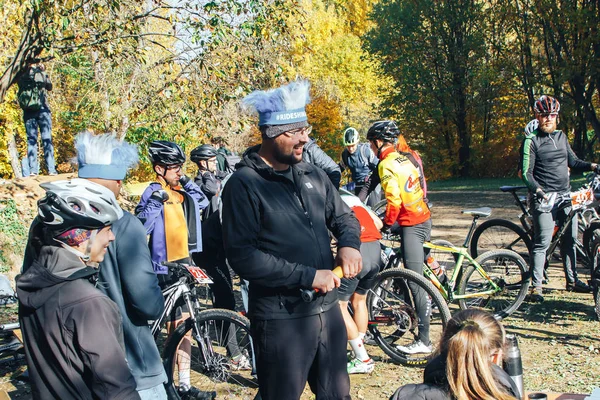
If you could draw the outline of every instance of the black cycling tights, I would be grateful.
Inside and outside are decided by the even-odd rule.
[[[430,240],[430,236],[432,224],[430,219],[420,224],[412,226],[402,226],[401,230],[403,261],[406,268],[423,276],[423,268],[424,256],[423,243]],[[428,346],[430,344],[429,333],[431,306],[427,293],[417,285],[413,283],[409,285],[410,289],[414,296],[416,309],[419,318],[418,327],[419,328],[418,339]]]

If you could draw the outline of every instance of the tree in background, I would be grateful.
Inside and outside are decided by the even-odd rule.
[[[33,58],[42,58],[61,85],[52,97],[55,125],[58,135],[59,160],[65,161],[69,155],[60,153],[63,147],[67,153],[73,150],[69,142],[78,129],[89,128],[98,131],[112,131],[142,145],[151,135],[180,141],[185,147],[206,139],[210,131],[219,124],[222,107],[245,93],[259,81],[268,80],[276,74],[275,61],[267,63],[263,57],[284,47],[288,42],[284,33],[289,13],[295,10],[293,2],[275,1],[266,3],[261,1],[200,2],[189,0],[173,2],[159,0],[142,2],[86,0],[79,2],[31,0],[23,3],[6,1],[12,13],[14,31],[4,37],[0,62],[5,68],[0,85],[0,105],[22,66]],[[4,137],[14,137],[15,131],[1,128]]]
[[[342,149],[341,132],[348,126],[355,126],[364,136],[372,121],[379,119],[379,108],[383,95],[388,89],[389,79],[378,74],[378,62],[362,49],[361,39],[356,33],[361,31],[368,23],[365,18],[370,3],[365,0],[329,2],[321,0],[304,0],[300,3],[302,8],[302,21],[295,26],[295,41],[289,62],[284,69],[287,76],[291,79],[297,76],[305,77],[311,81],[313,101],[311,121],[314,127],[313,134],[317,141],[334,160],[338,160]]]

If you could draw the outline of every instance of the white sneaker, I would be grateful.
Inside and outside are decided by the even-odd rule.
[[[417,340],[412,343],[406,346],[396,346],[397,350],[398,350],[404,353],[411,354],[429,354],[433,352],[433,349],[431,345],[425,345],[421,340]]]
[[[368,362],[364,362],[360,360],[355,358],[355,359],[347,363],[347,368],[348,374],[354,374],[363,373],[370,374],[374,369],[374,362],[371,358]]]
[[[243,355],[242,355],[236,360],[232,360],[230,366],[231,364],[231,369],[235,371],[246,370],[252,370],[252,366],[247,356]]]

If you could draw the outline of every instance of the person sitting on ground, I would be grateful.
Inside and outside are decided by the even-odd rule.
[[[160,140],[149,143],[149,155],[158,181],[150,184],[143,193],[134,213],[142,222],[150,237],[149,244],[154,270],[158,275],[159,284],[164,288],[172,283],[168,268],[163,262],[177,262],[191,264],[190,254],[202,251],[200,213],[208,204],[206,197],[195,183],[183,173],[182,168],[186,158],[184,152],[176,143]],[[180,384],[178,390],[180,396],[184,399],[207,397],[206,394],[191,386],[190,376],[191,334],[182,340],[178,353],[179,379]],[[167,331],[170,333],[189,317],[189,311],[186,304],[176,309],[175,319],[167,323]]]
[[[439,347],[439,354],[429,362],[424,372],[424,382],[420,384],[410,384],[402,386],[391,396],[389,400],[449,400],[453,399],[468,400],[517,400],[518,389],[508,374],[501,368],[505,343],[505,332],[500,322],[487,312],[475,309],[468,309],[456,313],[446,326]]]
[[[39,224],[43,227],[32,238],[31,245],[35,247],[37,256],[28,270],[17,278],[17,290],[19,301],[19,318],[34,399],[139,399],[135,381],[128,366],[124,349],[121,316],[116,304],[94,287],[99,263],[103,261],[108,246],[114,239],[110,226],[124,215],[113,193],[105,187],[83,179],[68,181],[57,181],[38,203]]]
[[[372,288],[376,276],[383,265],[379,240],[382,236],[379,231],[383,225],[380,219],[373,213],[355,196],[341,192],[341,198],[353,211],[361,226],[361,245],[360,252],[362,257],[363,267],[359,274],[353,278],[342,278],[338,292],[338,297],[348,336],[348,341],[354,353],[354,359],[347,364],[348,374],[363,373],[371,373],[374,368],[374,362],[369,356],[364,345],[364,339],[368,325],[368,312],[366,304],[366,297],[368,290]],[[348,310],[348,303],[350,299],[353,311],[352,317]]]

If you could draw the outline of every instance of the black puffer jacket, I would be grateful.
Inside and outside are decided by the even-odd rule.
[[[261,159],[254,148],[246,155],[223,189],[222,227],[226,256],[233,270],[250,282],[249,315],[256,319],[290,319],[321,313],[337,305],[337,294],[335,290],[310,303],[305,303],[300,296],[300,288],[310,288],[317,269],[332,269],[334,261],[330,246],[329,229],[337,238],[339,247],[360,248],[360,227],[354,215],[341,199],[337,191],[323,170],[301,161],[292,167],[294,183],[286,177],[277,173]]]
[[[308,143],[303,147],[303,161],[318,167],[325,171],[334,186],[338,189],[341,181],[341,170],[338,164],[319,147],[314,139],[310,138]]]
[[[428,364],[424,372],[424,383],[420,384],[408,384],[401,387],[390,397],[390,400],[455,400],[451,396],[446,374],[446,356],[440,355],[431,360]],[[518,390],[511,378],[504,370],[496,365],[492,365],[493,371],[496,381],[504,388],[507,393],[517,397]]]

